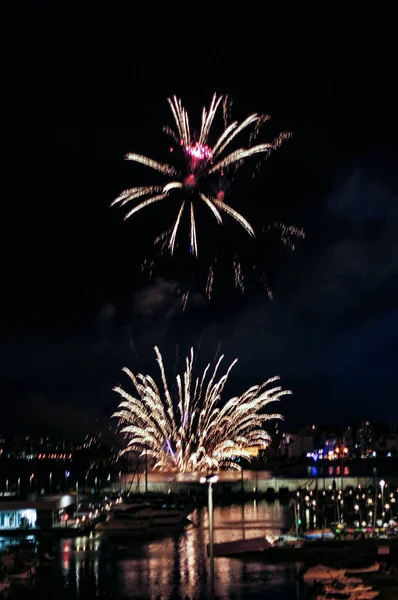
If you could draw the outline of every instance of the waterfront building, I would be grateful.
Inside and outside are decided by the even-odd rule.
[[[50,528],[58,526],[65,519],[65,515],[73,515],[75,499],[67,494],[62,496],[50,496],[32,497],[26,500],[18,500],[11,498],[4,498],[0,503],[0,531],[21,529]]]

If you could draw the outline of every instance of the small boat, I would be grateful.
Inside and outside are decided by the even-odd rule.
[[[269,542],[264,537],[255,538],[242,540],[238,540],[227,542],[213,544],[213,550],[214,556],[224,556],[239,555],[254,552],[262,552],[271,547]],[[209,547],[207,547],[208,553],[209,555]]]
[[[371,590],[373,591],[353,592],[340,591],[336,592],[324,592],[317,595],[316,598],[318,600],[373,600],[379,595],[379,591],[375,591]]]
[[[334,584],[328,584],[324,585],[324,592],[329,593],[338,592],[355,594],[370,591],[372,591],[372,586],[368,586],[361,583],[350,584],[350,582],[341,583],[339,581]]]
[[[309,568],[304,574],[303,577],[305,583],[316,581],[314,580],[323,581],[331,581],[343,577],[346,573],[345,569],[330,568],[326,566],[322,565],[318,565]]]
[[[303,549],[304,547],[305,542],[302,540],[296,539],[296,538],[292,540],[287,540],[281,538],[277,540],[272,544],[271,548],[294,549]]]
[[[338,579],[336,579],[334,583],[343,585],[347,586],[358,585],[362,584],[363,582],[361,578],[357,577],[350,576],[350,577],[343,576]]]
[[[305,534],[305,538],[309,540],[322,539],[333,539],[335,538],[335,534],[328,528],[324,528],[326,529],[322,529],[308,530]]]
[[[367,566],[356,566],[352,565],[351,567],[346,568],[346,571],[345,571],[347,575],[354,574],[361,574],[378,572],[380,567],[379,563],[377,562]]]
[[[336,592],[332,592],[334,593],[323,593],[319,594],[315,597],[316,599],[317,600],[354,600],[355,597],[348,593]]]

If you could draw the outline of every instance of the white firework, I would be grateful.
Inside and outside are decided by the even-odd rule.
[[[222,394],[229,375],[237,360],[233,361],[221,377],[217,378],[223,355],[217,362],[211,373],[209,363],[200,377],[193,377],[194,354],[192,349],[186,360],[184,372],[176,376],[176,393],[174,399],[168,384],[160,350],[155,346],[155,351],[162,381],[159,387],[150,375],[139,374],[135,375],[127,368],[123,369],[136,389],[131,394],[118,385],[114,390],[123,398],[114,416],[119,419],[120,431],[126,436],[127,444],[124,452],[133,451],[153,457],[157,469],[183,472],[225,468],[241,469],[235,460],[240,457],[251,460],[250,447],[267,448],[271,438],[263,427],[266,420],[283,418],[280,414],[269,414],[263,411],[271,403],[292,392],[276,384],[280,377],[274,377],[259,385],[254,385],[239,396],[223,401]]]

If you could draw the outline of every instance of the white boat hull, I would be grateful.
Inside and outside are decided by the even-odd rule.
[[[189,511],[176,509],[158,509],[143,505],[145,506],[132,508],[133,513],[128,510],[119,511],[112,516],[107,521],[97,524],[96,530],[102,532],[122,534],[135,534],[160,531],[169,528],[180,526],[186,521]]]

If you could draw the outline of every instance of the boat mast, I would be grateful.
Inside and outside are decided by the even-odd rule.
[[[147,456],[147,448],[145,445],[145,494],[147,494],[148,490],[147,469],[148,471]]]

